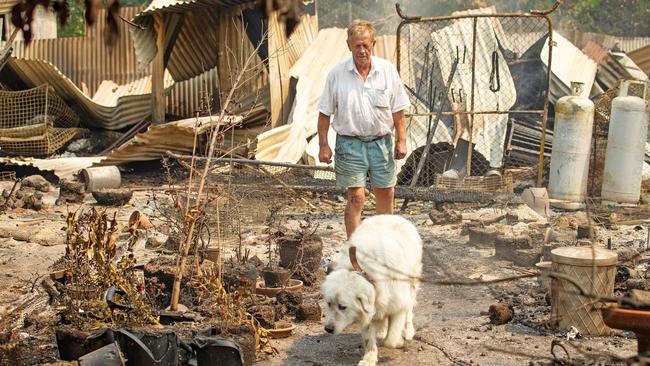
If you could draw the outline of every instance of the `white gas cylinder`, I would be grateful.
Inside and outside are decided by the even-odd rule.
[[[648,125],[648,107],[645,97],[647,90],[648,82],[630,81],[621,81],[619,94],[612,102],[601,194],[603,203],[635,204],[639,202],[643,170],[643,165]],[[628,95],[628,91],[630,83],[643,84],[643,97]]]
[[[590,99],[581,96],[583,83],[571,82],[572,95],[563,97],[558,100],[555,107],[554,129],[548,189],[548,195],[552,199],[575,202],[583,202],[586,197],[593,121],[594,117],[594,104]]]

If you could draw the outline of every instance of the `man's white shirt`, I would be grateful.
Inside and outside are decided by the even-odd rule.
[[[338,134],[350,136],[381,136],[391,133],[394,128],[392,114],[410,107],[410,103],[395,66],[387,60],[372,56],[371,61],[371,69],[365,81],[357,71],[352,58],[348,59],[334,67],[329,73],[326,80],[325,87],[318,106],[319,112],[329,116],[333,115],[332,127]]]

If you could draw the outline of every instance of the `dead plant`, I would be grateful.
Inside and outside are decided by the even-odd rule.
[[[211,108],[207,107],[210,118],[210,125],[215,127],[210,134],[204,166],[201,170],[196,169],[197,137],[195,141],[193,155],[190,165],[190,174],[187,185],[185,205],[181,203],[183,230],[185,236],[181,242],[176,262],[176,272],[173,284],[170,310],[177,311],[179,302],[181,281],[187,264],[187,260],[194,243],[200,235],[202,216],[207,214],[207,204],[210,191],[208,178],[212,159],[215,158],[215,154],[219,149],[218,144],[222,139],[223,133],[229,129],[233,129],[236,125],[235,120],[226,115],[227,111],[235,100],[235,95],[238,90],[251,76],[251,71],[255,69],[255,62],[261,43],[246,57],[235,75],[225,98],[221,98],[221,109],[213,124]],[[195,179],[199,181],[196,187],[194,183]],[[220,278],[220,273],[216,273],[216,277]],[[197,263],[195,251],[195,263]]]
[[[140,288],[140,284],[135,275],[135,259],[132,253],[126,252],[120,258],[117,254],[117,235],[118,225],[114,215],[110,220],[106,211],[98,211],[94,208],[89,211],[72,212],[68,213],[66,231],[65,276],[66,284],[64,291],[65,317],[81,328],[94,327],[98,321],[103,323],[156,324],[158,319],[153,315],[153,310]],[[126,295],[124,301],[128,301],[134,308],[127,312],[117,311],[109,311],[106,304],[98,300],[98,295],[104,292],[112,285],[124,291]]]

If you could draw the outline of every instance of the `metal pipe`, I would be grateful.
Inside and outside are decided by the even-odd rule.
[[[540,141],[540,149],[538,165],[537,187],[541,187],[543,182],[544,147],[545,145],[546,133],[548,121],[549,98],[551,81],[552,67],[553,39],[553,28],[551,19],[547,14],[543,16],[546,20],[548,25],[548,34],[549,50],[547,68],[547,87],[544,99],[544,112],[542,116],[543,120],[542,123],[542,133]],[[554,11],[557,7],[556,5],[553,9]]]
[[[428,17],[410,17],[403,14],[400,5],[396,3],[396,9],[399,16],[403,19],[402,23],[428,22],[450,20],[469,18],[482,18],[505,17],[532,17],[536,18],[545,17],[557,9],[557,8],[561,2],[557,1],[552,8],[546,11],[533,11],[526,13],[509,13],[487,14],[472,14],[452,15]]]
[[[297,164],[281,162],[259,160],[255,160],[236,158],[212,158],[210,161],[220,163],[234,163],[248,165],[253,165],[257,166],[264,165],[291,168],[297,168],[301,169],[334,172],[334,168],[330,166],[319,166],[303,164]],[[192,155],[184,155],[176,154],[168,150],[165,154],[173,158],[185,160],[192,159]],[[193,157],[197,161],[203,161],[207,160],[207,157]]]
[[[471,80],[471,94],[470,111],[474,112],[475,104],[475,80],[476,54],[477,32],[477,18],[473,18],[473,27],[472,50],[472,57]],[[470,129],[468,144],[468,156],[466,164],[466,172],[467,176],[471,176],[471,169],[472,153],[473,151],[472,147],[473,139],[474,114],[472,113],[470,116],[469,124],[470,122],[469,131]]]
[[[504,111],[494,110],[492,111],[478,111],[474,112],[468,111],[448,111],[442,112],[442,116],[464,115],[464,114],[468,115],[475,114],[473,115],[492,114],[537,114],[542,115],[546,110],[518,110]],[[424,112],[422,113],[409,113],[404,116],[408,117],[427,116],[437,114],[437,112]]]

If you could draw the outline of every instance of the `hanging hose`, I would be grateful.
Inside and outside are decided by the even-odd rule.
[[[498,52],[494,51],[492,54],[492,67],[490,77],[490,81],[489,88],[492,92],[497,93],[500,89],[500,82],[499,65],[499,61]]]

